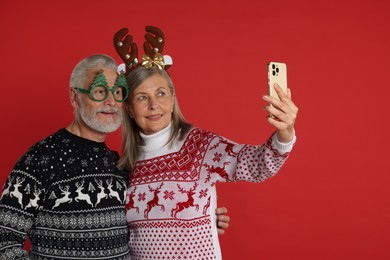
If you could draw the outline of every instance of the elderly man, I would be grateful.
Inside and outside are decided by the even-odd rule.
[[[124,76],[116,74],[117,65],[113,59],[105,55],[97,54],[86,58],[77,64],[72,73],[70,81],[70,100],[73,107],[75,116],[74,120],[68,127],[61,129],[33,146],[19,159],[5,184],[0,202],[0,259],[129,259],[128,232],[125,216],[125,196],[127,172],[116,169],[116,162],[119,154],[110,150],[104,142],[107,133],[117,130],[121,124],[122,103],[127,97],[127,84]],[[30,239],[31,248],[28,254],[23,248],[27,235]],[[228,222],[228,216],[219,216],[223,220]],[[220,223],[220,227],[226,227],[228,223]],[[218,213],[225,213],[225,209],[219,209]]]

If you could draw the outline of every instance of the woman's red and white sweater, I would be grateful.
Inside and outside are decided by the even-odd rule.
[[[165,129],[152,135],[142,135],[144,145],[139,159],[134,170],[130,175],[127,193],[127,218],[130,234],[130,249],[132,256],[132,260],[157,259],[221,259],[221,252],[219,246],[215,213],[216,203],[216,192],[215,183],[220,182],[234,182],[238,181],[261,182],[275,175],[287,158],[297,138],[287,144],[280,143],[274,134],[261,146],[238,144],[216,134],[197,128],[192,129],[184,140],[175,142],[172,146],[167,144],[171,131],[171,125]]]

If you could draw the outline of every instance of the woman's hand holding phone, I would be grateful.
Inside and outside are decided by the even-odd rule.
[[[267,116],[267,121],[273,126],[277,129],[277,136],[279,141],[283,143],[288,143],[293,139],[294,133],[294,126],[298,111],[298,107],[292,102],[291,97],[291,90],[287,86],[287,79],[286,68],[285,64],[281,66],[279,62],[277,66],[271,66],[276,64],[272,62],[268,65],[269,71],[269,95],[262,97],[270,104],[264,106],[264,110],[268,111],[271,116]],[[285,86],[281,86],[279,82],[285,83]]]

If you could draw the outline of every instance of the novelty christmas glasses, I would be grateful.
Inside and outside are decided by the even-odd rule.
[[[91,87],[89,90],[81,88],[76,88],[78,92],[82,93],[89,94],[91,99],[97,102],[101,102],[107,99],[110,91],[114,98],[114,100],[118,102],[122,102],[126,100],[128,96],[129,91],[125,75],[123,73],[118,76],[116,81],[113,87],[109,88],[105,75],[102,73],[105,72],[101,69],[91,85]]]

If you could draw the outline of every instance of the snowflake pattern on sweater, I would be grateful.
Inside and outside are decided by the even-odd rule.
[[[238,181],[261,182],[275,175],[288,157],[289,152],[281,154],[273,146],[274,137],[269,138],[266,143],[260,146],[243,145],[235,143],[225,138],[199,128],[195,128],[190,132],[185,140],[177,150],[172,149],[162,155],[154,156],[138,161],[133,171],[130,175],[127,193],[127,218],[129,226],[130,238],[129,244],[133,260],[150,259],[221,259],[214,209],[216,208],[216,198],[215,183],[220,182],[234,182]],[[155,147],[156,151],[164,148],[167,139],[161,143],[161,148]]]
[[[31,147],[19,160],[12,171],[4,187],[0,202],[0,259],[97,259],[109,259],[114,260],[129,259],[128,236],[128,230],[124,212],[125,208],[125,197],[127,173],[117,170],[116,165],[118,154],[112,151],[103,143],[99,143],[76,136],[64,129],[62,129]],[[23,245],[28,235],[30,239],[31,248],[29,253],[23,250]]]

